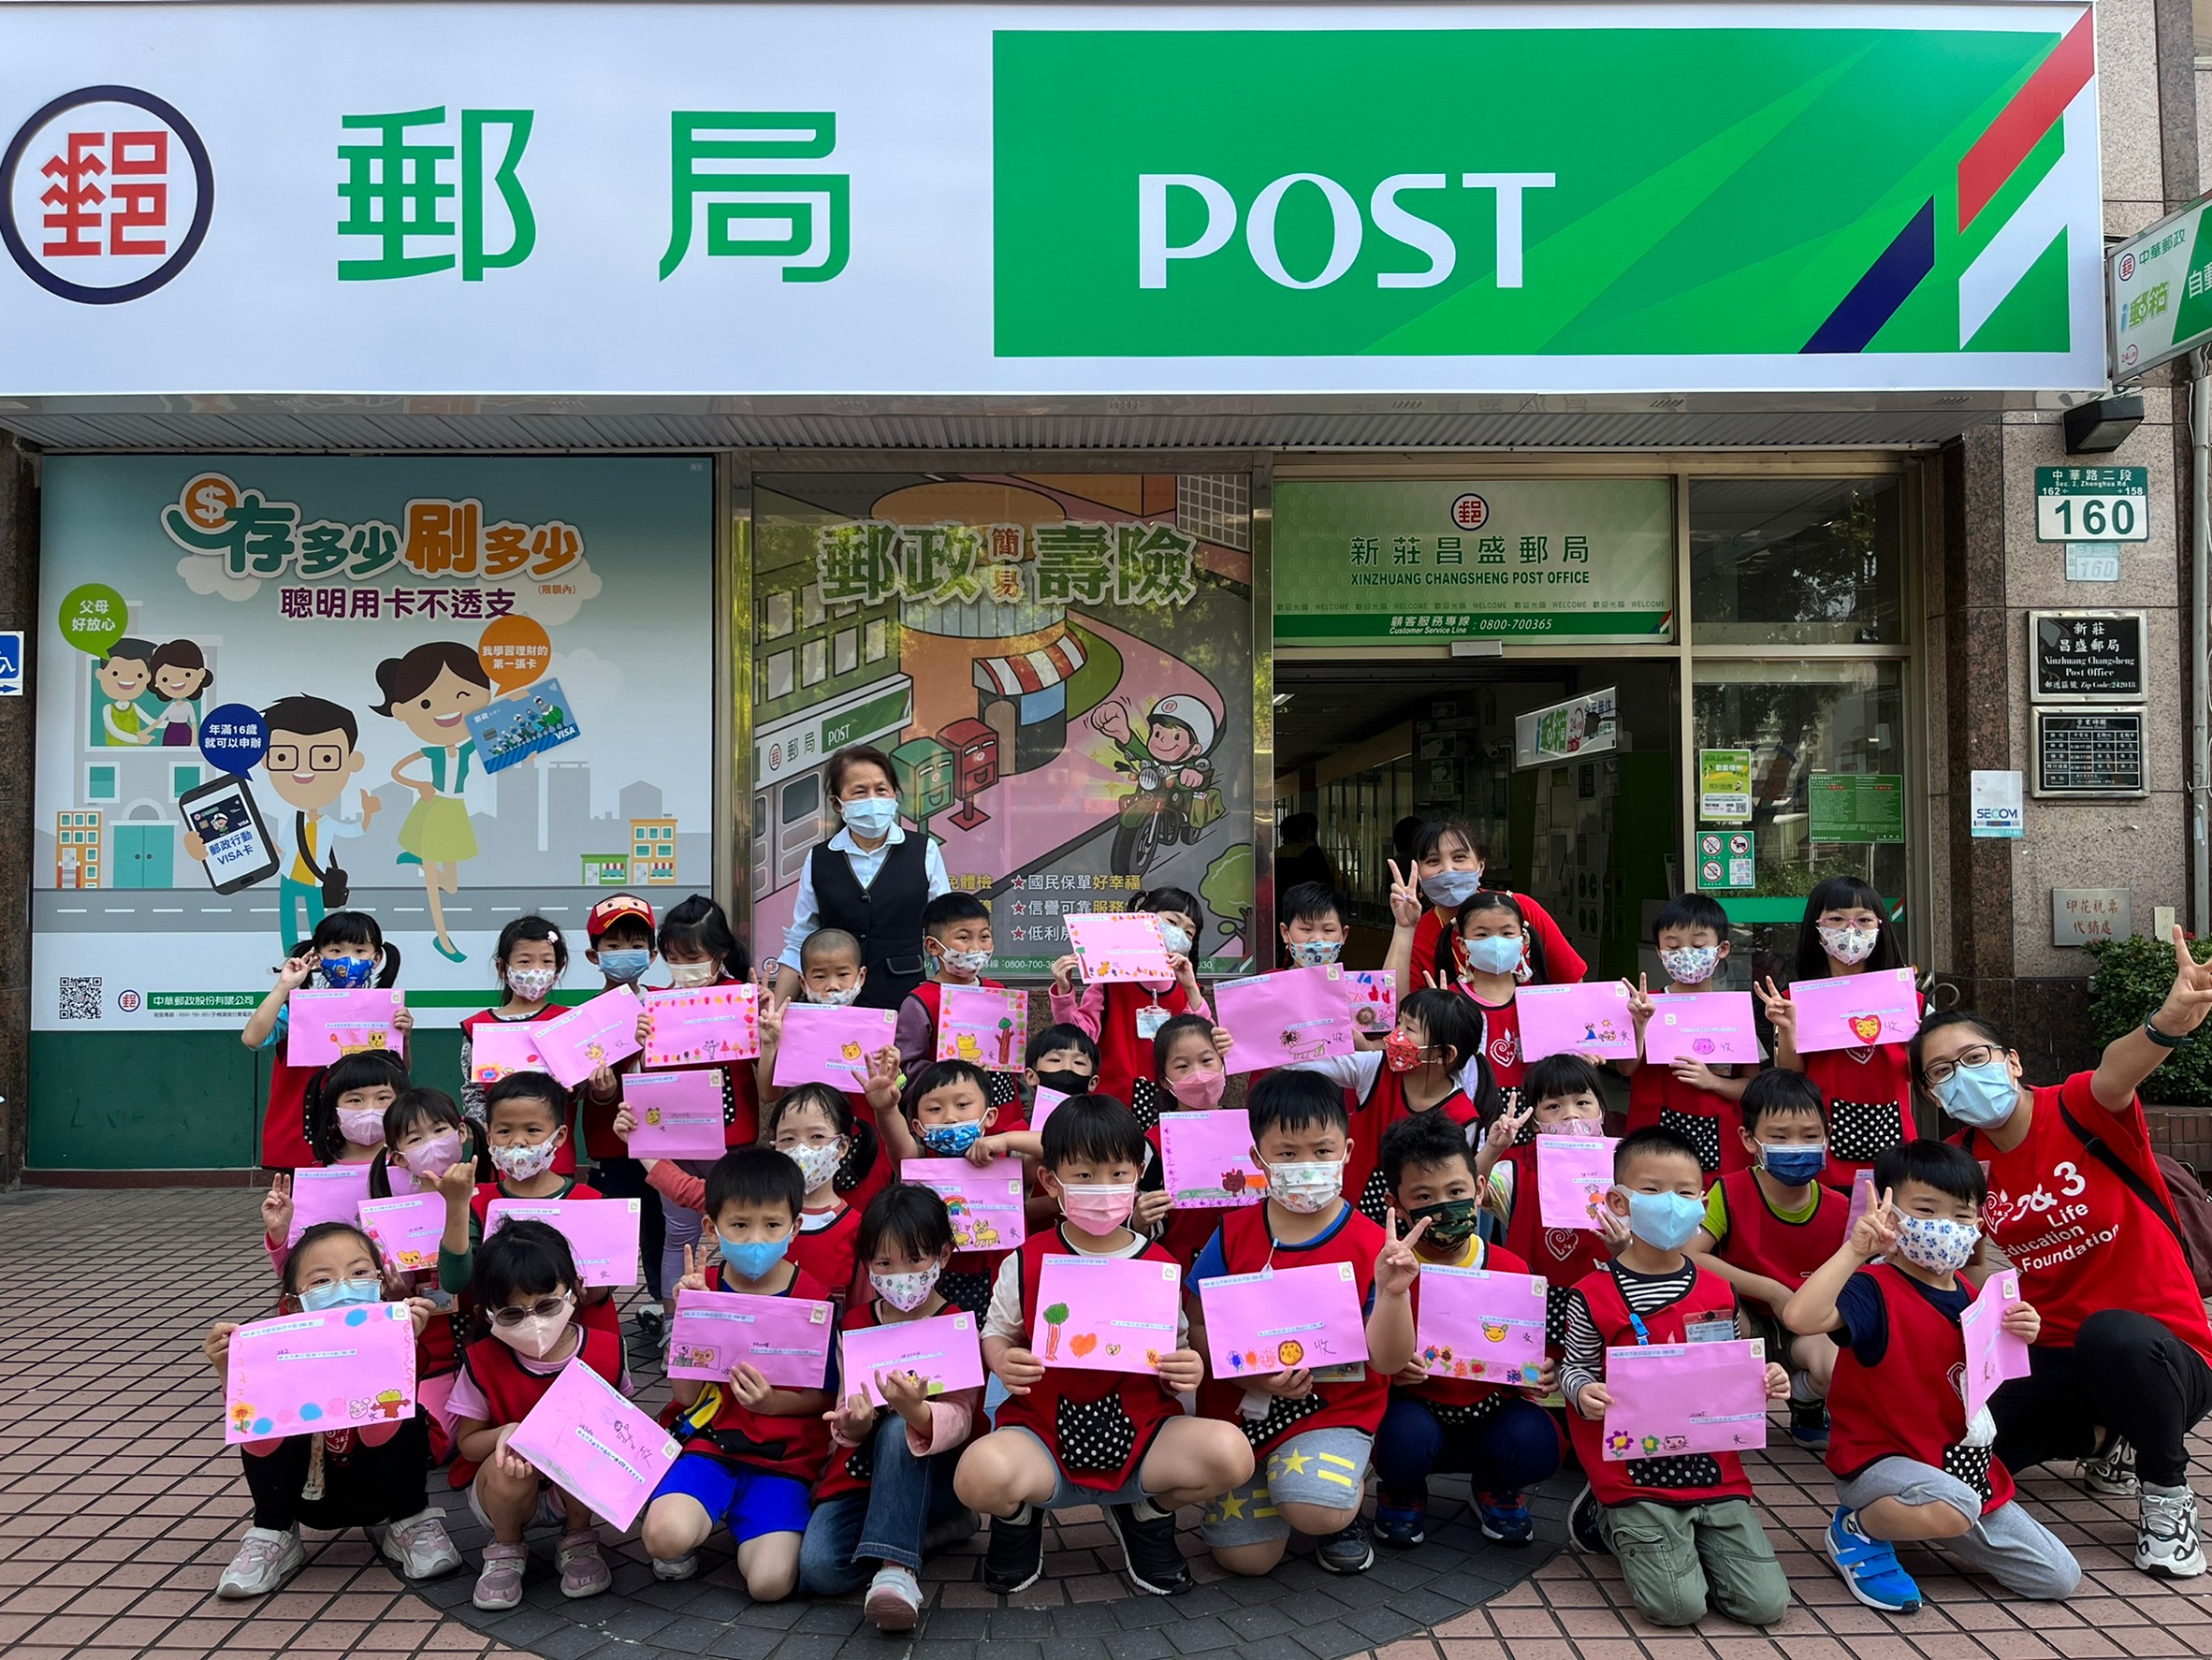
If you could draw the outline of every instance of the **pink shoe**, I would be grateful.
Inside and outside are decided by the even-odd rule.
[[[574,1599],[591,1596],[606,1592],[612,1585],[611,1571],[601,1553],[600,1543],[595,1531],[589,1530],[564,1534],[556,1548],[556,1561],[560,1576],[560,1589],[563,1596]]]
[[[503,1544],[495,1541],[486,1546],[483,1565],[471,1600],[477,1609],[495,1611],[510,1609],[517,1606],[521,1598],[528,1551],[524,1543]]]

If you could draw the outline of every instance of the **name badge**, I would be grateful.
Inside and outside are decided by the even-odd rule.
[[[1171,1017],[1170,1012],[1161,1004],[1155,1002],[1135,1012],[1135,1031],[1139,1040],[1149,1042],[1154,1040],[1161,1028]]]
[[[1688,1343],[1701,1343],[1733,1341],[1739,1336],[1734,1318],[1708,1318],[1687,1323],[1684,1330],[1684,1341]]]

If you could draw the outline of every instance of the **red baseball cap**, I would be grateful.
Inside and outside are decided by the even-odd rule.
[[[649,903],[633,895],[625,893],[613,896],[600,901],[591,908],[587,920],[587,938],[595,942],[616,923],[626,918],[640,919],[650,933],[655,927],[655,917]]]

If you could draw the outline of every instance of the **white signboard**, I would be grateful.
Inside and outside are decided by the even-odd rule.
[[[2212,246],[2201,241],[2204,217],[2212,197],[2206,196],[2121,243],[2109,255],[2109,324],[2113,373],[2117,381],[2132,381],[2147,371],[2212,340]]]

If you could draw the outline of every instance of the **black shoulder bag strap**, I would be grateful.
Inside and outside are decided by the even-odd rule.
[[[2162,1224],[2180,1243],[2183,1239],[2178,1220],[2167,1203],[2160,1198],[2155,1189],[2100,1137],[2089,1132],[2060,1101],[2058,1110],[2067,1129],[2083,1145],[2088,1154],[2108,1168],[2121,1182]]]

